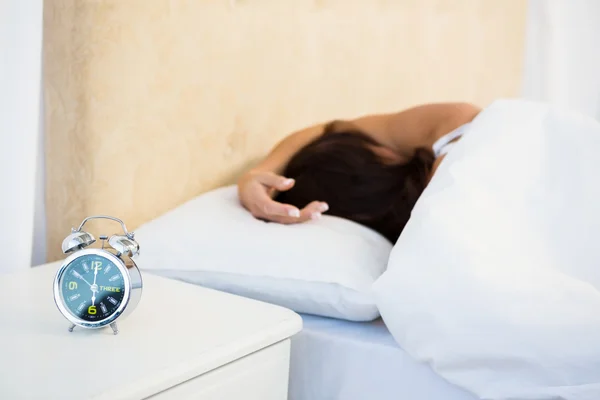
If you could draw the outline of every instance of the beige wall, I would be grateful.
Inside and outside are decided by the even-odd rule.
[[[122,217],[131,229],[204,191],[232,181],[234,177],[290,131],[319,121],[395,110],[428,101],[465,100],[484,105],[496,97],[517,95],[520,83],[526,0],[150,0],[55,0],[45,2],[44,33],[48,261],[60,256],[60,240],[87,215],[103,213]]]

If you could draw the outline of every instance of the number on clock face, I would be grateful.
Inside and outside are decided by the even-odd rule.
[[[122,274],[113,262],[106,258],[98,255],[83,255],[73,261],[66,267],[61,284],[62,295],[66,308],[75,316],[85,321],[93,322],[105,319],[115,312],[123,300],[125,288]]]

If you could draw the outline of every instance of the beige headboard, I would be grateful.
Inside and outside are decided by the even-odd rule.
[[[46,153],[46,206],[49,262],[60,257],[60,240],[86,216],[98,213],[119,216],[131,229],[205,191],[232,182],[239,173],[265,154],[275,142],[291,131],[316,122],[376,112],[394,111],[422,102],[464,100],[484,105],[497,97],[518,95],[520,83],[526,0],[61,0],[45,1],[44,58]]]

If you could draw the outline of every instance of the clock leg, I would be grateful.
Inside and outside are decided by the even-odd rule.
[[[118,330],[116,322],[114,322],[110,324],[111,329],[112,328],[114,335],[117,335],[119,331]]]
[[[68,328],[69,332],[73,332],[74,329],[76,325],[74,324],[73,324]]]

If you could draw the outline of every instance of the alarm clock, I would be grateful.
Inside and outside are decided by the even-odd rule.
[[[143,283],[139,269],[133,259],[139,254],[139,245],[134,239],[134,232],[129,232],[121,219],[105,215],[98,215],[85,218],[77,229],[72,229],[70,235],[66,237],[62,243],[62,251],[69,256],[63,261],[54,278],[54,300],[60,312],[71,324],[69,328],[70,333],[76,327],[95,329],[110,326],[116,336],[118,330],[116,322],[131,313],[137,305],[141,297]],[[93,219],[108,219],[121,224],[123,235],[99,236],[102,242],[101,248],[88,248],[97,241],[92,234],[82,230],[86,222]]]

